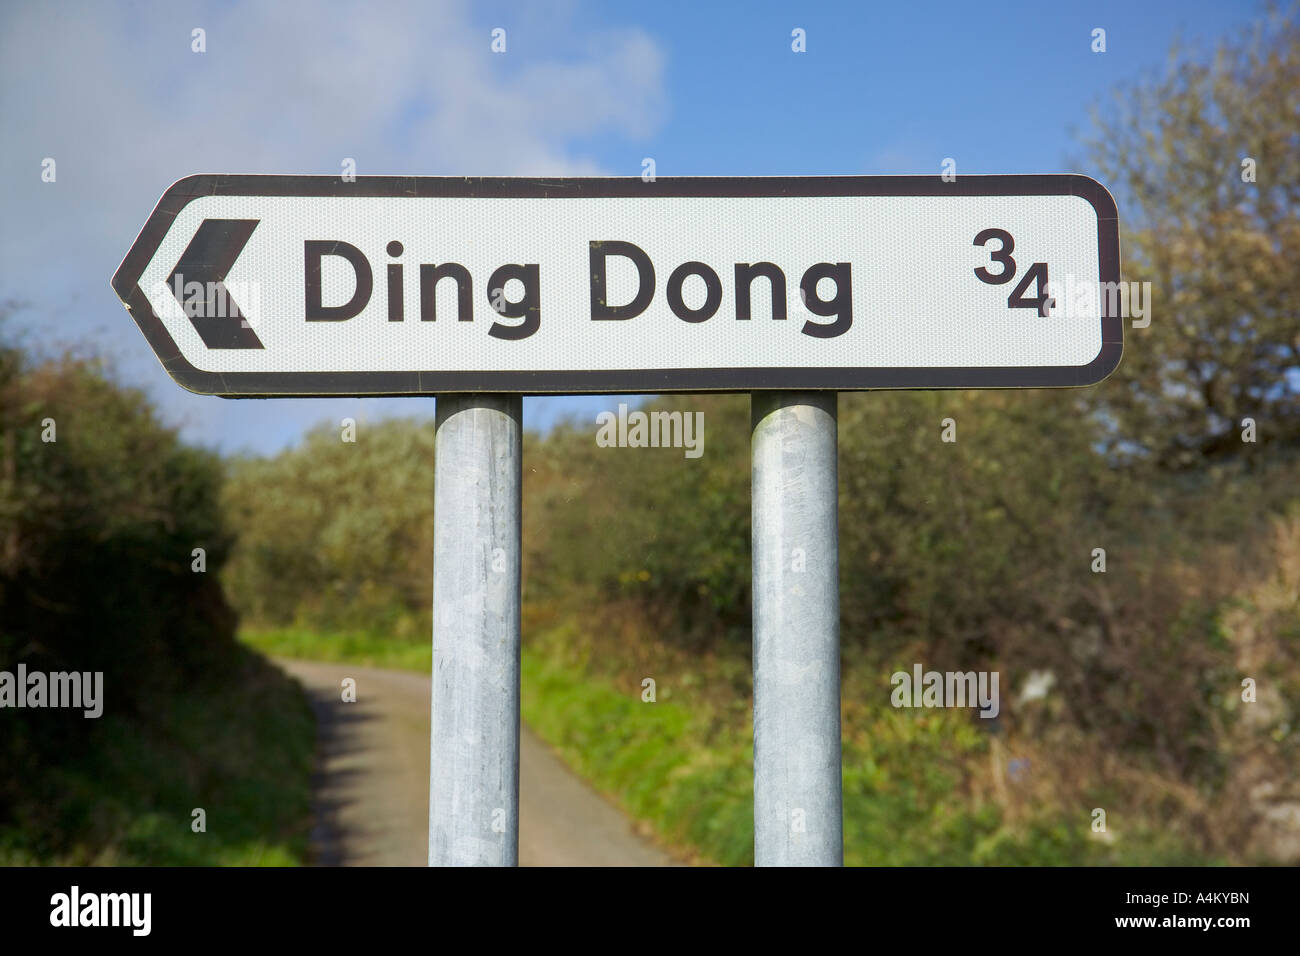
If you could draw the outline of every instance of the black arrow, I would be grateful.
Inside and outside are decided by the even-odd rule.
[[[224,280],[260,220],[222,219],[204,219],[168,279],[168,284],[208,349],[265,348],[224,286]]]

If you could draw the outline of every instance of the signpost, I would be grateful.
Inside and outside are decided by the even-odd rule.
[[[188,390],[225,397],[440,394],[437,426],[433,718],[430,863],[512,863],[516,860],[518,767],[520,395],[728,390],[753,392],[753,494],[756,860],[761,864],[838,864],[841,860],[835,449],[837,390],[1080,386],[1098,383],[1118,365],[1122,349],[1116,207],[1104,187],[1084,176],[865,177],[609,179],[237,176],[199,175],[168,188],[112,281],[115,289],[170,375]]]

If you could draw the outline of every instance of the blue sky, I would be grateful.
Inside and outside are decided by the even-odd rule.
[[[1036,3],[552,3],[384,2],[351,3],[6,3],[0,11],[0,108],[5,148],[0,151],[0,299],[22,303],[10,323],[27,344],[47,352],[69,347],[105,356],[121,380],[145,389],[189,440],[229,451],[275,452],[317,421],[434,415],[431,398],[234,401],[186,393],[168,379],[109,287],[109,279],[162,192],[172,181],[195,172],[338,174],[343,157],[356,158],[358,174],[640,175],[643,157],[654,157],[658,175],[938,174],[946,156],[964,173],[1092,172],[1080,143],[1093,103],[1104,105],[1110,90],[1161,71],[1176,37],[1200,52],[1264,14],[1256,2]],[[618,397],[527,399],[524,424],[542,429],[565,414],[591,420]],[[489,51],[494,27],[506,29],[507,53]],[[206,29],[207,53],[191,52],[192,28]],[[56,183],[40,181],[43,158],[57,161]],[[1091,32],[1106,29],[1106,53],[1091,52]],[[790,50],[794,28],[806,31],[806,53]]]

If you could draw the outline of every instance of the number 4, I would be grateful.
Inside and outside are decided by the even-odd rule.
[[[1048,295],[1047,288],[1049,282],[1047,264],[1043,262],[1035,262],[1027,270],[1008,298],[1007,303],[1009,308],[1035,308],[1041,317],[1047,317],[1055,304],[1054,300]],[[1035,283],[1037,297],[1029,298],[1025,295],[1031,282]]]

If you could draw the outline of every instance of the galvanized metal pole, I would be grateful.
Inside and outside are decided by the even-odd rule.
[[[429,842],[429,865],[517,865],[520,704],[521,397],[517,395],[444,395],[437,398],[436,431],[432,689]]]
[[[833,392],[765,392],[752,394],[752,510],[755,864],[759,866],[839,866],[843,863],[842,823],[837,505],[837,395]]]

